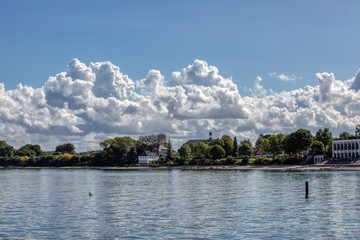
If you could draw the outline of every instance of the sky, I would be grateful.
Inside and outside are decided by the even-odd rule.
[[[320,128],[329,127],[335,137],[342,131],[353,133],[356,125],[360,123],[360,74],[357,75],[360,65],[360,19],[358,15],[359,1],[304,0],[300,1],[259,1],[214,1],[208,0],[156,1],[135,0],[127,1],[50,1],[0,0],[0,132],[0,139],[17,148],[29,143],[42,145],[43,150],[53,151],[57,145],[69,142],[74,144],[78,152],[99,149],[99,142],[117,136],[130,136],[136,139],[140,135],[164,133],[170,138],[176,148],[189,139],[207,138],[210,130],[215,138],[226,134],[239,140],[250,139],[253,143],[261,133],[289,133],[300,128],[308,129],[314,134]]]

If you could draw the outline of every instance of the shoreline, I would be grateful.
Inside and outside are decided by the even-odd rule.
[[[118,171],[131,170],[129,171],[140,170],[252,170],[275,171],[360,171],[360,165],[319,165],[315,164],[313,165],[248,165],[244,166],[230,165],[208,166],[203,165],[193,166],[142,166],[120,167],[105,167],[83,166],[54,167],[28,167],[10,166],[6,167],[0,166],[0,170],[11,169],[51,169],[88,170]]]

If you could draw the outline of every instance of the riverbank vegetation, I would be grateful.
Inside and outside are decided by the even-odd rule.
[[[346,132],[342,132],[338,138],[333,138],[332,134],[328,128],[318,130],[314,137],[309,130],[301,129],[286,135],[281,133],[272,135],[268,134],[261,134],[258,138],[254,145],[248,140],[244,140],[239,143],[236,137],[232,138],[227,135],[209,141],[201,140],[191,145],[183,144],[178,150],[176,155],[173,154],[172,144],[165,134],[152,135],[148,136],[140,136],[137,140],[127,136],[104,140],[99,144],[103,150],[93,152],[81,153],[77,154],[74,145],[70,143],[58,145],[53,152],[43,152],[40,145],[36,145],[28,144],[17,149],[9,145],[4,141],[0,141],[0,166],[27,166],[50,167],[75,166],[134,166],[138,165],[138,154],[147,151],[154,151],[158,145],[166,146],[167,150],[160,155],[159,160],[150,164],[155,166],[168,165],[267,165],[292,164],[301,164],[312,163],[311,155],[323,154],[327,157],[331,157],[332,153],[331,144],[333,140],[355,138],[360,138],[360,127],[357,126],[355,137]]]

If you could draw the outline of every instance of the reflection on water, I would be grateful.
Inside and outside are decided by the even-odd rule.
[[[92,239],[137,238],[160,239],[178,238],[185,239],[247,239],[321,238],[356,239],[360,234],[360,172],[285,172],[221,170],[197,171],[172,170],[166,171],[114,171],[40,169],[42,170],[0,170],[0,238],[49,239],[47,238],[69,239],[88,238]],[[305,199],[304,187],[305,181],[309,182],[310,193],[309,198]],[[94,192],[89,198],[88,191]]]

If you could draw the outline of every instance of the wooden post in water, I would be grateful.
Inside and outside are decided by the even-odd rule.
[[[306,180],[305,185],[305,196],[306,200],[308,197],[308,192],[309,194],[308,187],[308,183]]]

